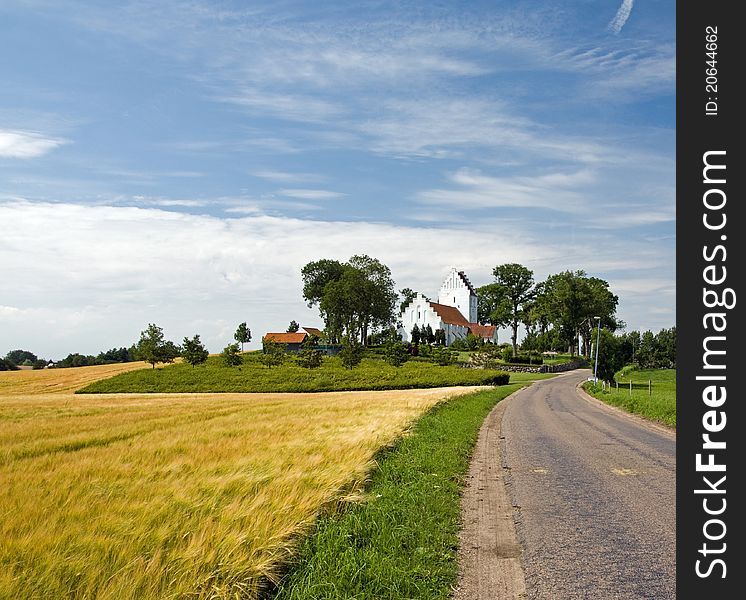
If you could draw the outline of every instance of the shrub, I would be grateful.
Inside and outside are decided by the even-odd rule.
[[[456,360],[457,355],[458,354],[445,347],[435,347],[432,352],[432,357],[435,363],[441,366],[446,366],[454,364]]]
[[[319,350],[310,347],[302,349],[297,356],[296,361],[299,366],[310,369],[317,368],[322,365],[323,357],[323,353]]]
[[[344,367],[348,369],[352,369],[358,365],[359,365],[363,357],[364,347],[355,340],[346,337],[343,341],[342,348],[338,354],[338,356]]]
[[[399,367],[409,360],[409,353],[406,346],[400,342],[390,342],[385,346],[384,356],[384,360],[389,364],[396,367]]]
[[[226,346],[221,354],[224,363],[229,367],[240,365],[243,361],[238,343],[233,343]]]
[[[268,339],[263,339],[263,352],[261,358],[262,363],[269,368],[280,365],[284,362],[286,357],[285,352],[285,345]]]

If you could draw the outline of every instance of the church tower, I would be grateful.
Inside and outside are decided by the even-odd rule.
[[[452,268],[450,272],[443,282],[438,295],[438,303],[457,308],[469,323],[477,323],[477,296],[475,290],[463,271]]]

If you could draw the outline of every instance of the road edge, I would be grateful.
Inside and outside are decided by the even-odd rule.
[[[458,585],[453,594],[453,600],[524,600],[527,596],[525,580],[521,559],[522,549],[518,541],[511,500],[505,484],[505,471],[502,460],[502,419],[507,406],[527,387],[523,387],[501,401],[494,407],[482,424],[466,478],[466,484],[461,500],[461,511],[462,525],[459,534],[458,564],[459,568]]]

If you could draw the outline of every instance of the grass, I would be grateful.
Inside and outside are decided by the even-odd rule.
[[[593,396],[612,405],[672,427],[676,427],[676,371],[672,369],[637,370],[626,368],[615,375],[615,380],[618,384],[618,391],[614,382],[603,391],[600,381],[596,387],[592,382],[583,383],[583,388]],[[651,384],[651,393],[649,393],[649,380]],[[632,384],[632,389],[630,394],[630,380]]]
[[[491,385],[498,376],[504,378],[508,375],[501,371],[463,368],[457,365],[443,367],[430,362],[410,361],[398,368],[389,365],[380,359],[366,358],[355,369],[345,369],[337,357],[325,358],[322,367],[315,369],[302,368],[289,359],[283,366],[269,368],[261,364],[259,352],[244,353],[244,364],[240,367],[226,367],[218,357],[210,357],[206,364],[194,368],[184,363],[157,370],[147,369],[120,374],[112,378],[91,383],[78,392],[85,393],[168,393],[201,392],[309,392],[352,390],[376,390],[481,385]]]
[[[374,600],[433,600],[450,598],[457,579],[457,555],[460,508],[460,491],[479,429],[485,417],[498,401],[518,389],[521,385],[510,385],[466,395],[437,406],[418,421],[411,434],[403,438],[393,450],[383,453],[360,502],[345,510],[328,513],[320,519],[313,534],[307,538],[291,570],[280,585],[275,600],[333,600],[337,599]]]
[[[4,395],[0,400],[0,598],[79,599],[256,598],[267,581],[277,580],[282,566],[323,508],[360,489],[377,451],[402,435],[411,422],[446,397],[470,391],[470,389],[303,394],[211,395]],[[474,433],[496,396],[515,388],[508,386],[427,415],[427,436],[406,436],[396,452],[381,462],[381,473],[374,476],[376,492],[360,508],[384,521],[368,521],[369,513],[357,513],[359,525],[367,532],[380,528],[396,536],[416,517],[436,539],[426,544],[416,532],[402,533],[386,560],[403,560],[390,569],[383,563],[360,572],[360,577],[382,571],[425,586],[431,574],[438,583],[452,580],[457,488],[453,473],[462,473]],[[463,410],[471,415],[464,431],[449,425]],[[401,461],[396,456],[409,447],[419,458]],[[402,509],[397,493],[417,503]],[[350,540],[355,548],[367,545],[366,536]]]

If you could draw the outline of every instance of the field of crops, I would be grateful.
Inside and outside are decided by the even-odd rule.
[[[0,371],[0,396],[15,395],[72,392],[92,382],[123,373],[152,367],[148,364],[143,362],[130,362],[113,364],[60,369],[25,370],[11,371]]]
[[[376,451],[399,436],[413,420],[445,397],[471,390],[422,390],[301,394],[119,395],[29,394],[7,384],[0,400],[0,598],[83,598],[114,599],[254,597],[264,582],[274,579],[295,543],[325,505],[346,494],[354,494],[369,471]],[[85,368],[65,370],[64,375],[85,374]]]

